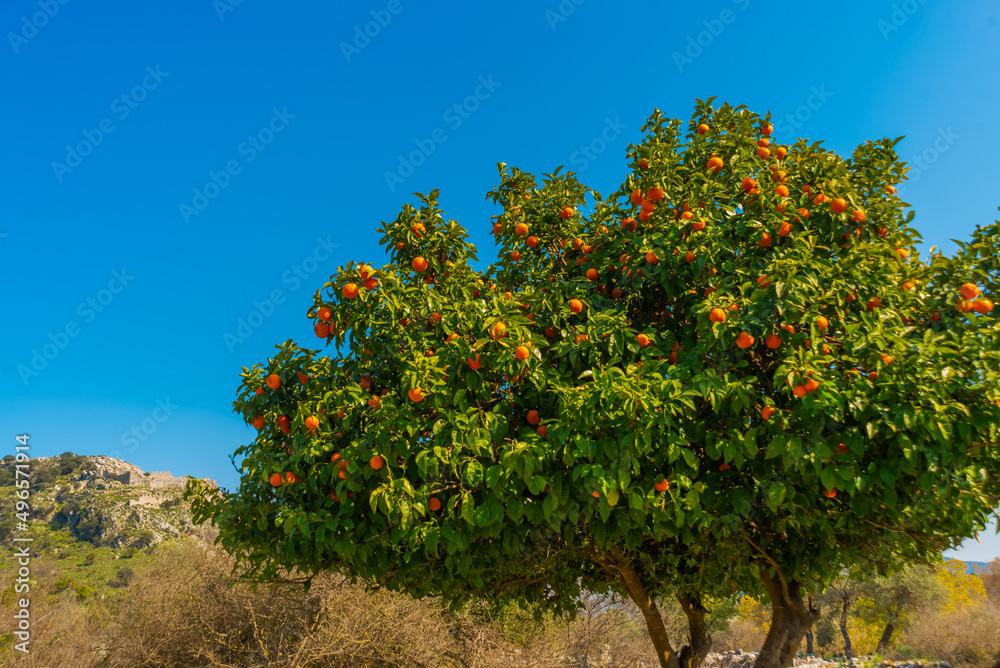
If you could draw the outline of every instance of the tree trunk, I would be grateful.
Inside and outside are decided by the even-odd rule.
[[[639,608],[646,622],[649,633],[658,657],[661,668],[681,668],[678,656],[672,648],[659,612],[631,565],[626,561],[617,562],[612,565],[619,572],[621,581],[629,595]]]
[[[698,668],[712,648],[712,638],[708,633],[705,618],[707,612],[697,596],[690,596],[677,594],[677,598],[688,619],[690,644],[683,647],[679,653],[679,663],[682,668]]]
[[[811,626],[819,617],[819,613],[810,606],[806,607],[801,595],[800,583],[794,581],[784,582],[780,573],[774,576],[770,575],[766,564],[760,564],[760,577],[767,590],[772,609],[772,616],[768,633],[753,668],[787,668],[792,665],[794,658],[802,639]]]
[[[813,641],[813,634],[811,629],[806,632],[805,637],[807,645],[806,653],[810,655],[814,654]]]
[[[849,664],[852,660],[852,654],[851,643],[847,625],[848,614],[850,599],[845,591],[843,597],[842,610],[839,623],[841,632],[844,639],[845,659]]]
[[[891,621],[887,623],[878,643],[876,649],[876,654],[882,654],[887,650],[895,629],[894,622]]]

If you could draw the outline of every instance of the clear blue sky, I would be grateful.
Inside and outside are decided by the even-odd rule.
[[[375,228],[419,192],[440,188],[444,212],[468,228],[484,259],[492,259],[487,191],[493,187],[499,160],[539,174],[564,164],[601,193],[615,190],[625,175],[624,151],[654,107],[686,120],[696,98],[714,97],[776,115],[777,140],[821,139],[845,157],[863,140],[904,135],[901,157],[922,167],[904,191],[926,243],[951,254],[953,242],[996,218],[1000,49],[998,0],[810,3],[749,0],[673,3],[646,0],[479,3],[433,3],[402,0],[349,3],[182,0],[166,3],[11,0],[0,4],[0,119],[5,130],[0,231],[3,325],[0,329],[0,450],[13,451],[15,433],[29,432],[35,456],[72,452],[117,455],[147,469],[212,477],[228,488],[238,483],[227,456],[254,435],[231,410],[241,368],[266,359],[276,343],[292,338],[311,346],[316,341],[305,315],[313,293],[338,266],[352,260],[384,262]],[[958,556],[983,561],[1000,553],[1000,543],[992,534]],[[427,155],[400,183],[385,176],[422,144]],[[256,308],[266,311],[245,341],[225,341]],[[600,153],[579,152],[603,135]],[[271,309],[264,302],[277,290],[282,301]]]

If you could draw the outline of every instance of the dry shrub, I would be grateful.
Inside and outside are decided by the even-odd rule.
[[[737,618],[730,621],[728,629],[713,636],[713,652],[722,652],[738,650],[755,651],[762,647],[767,631],[766,627],[762,627],[751,619]],[[803,651],[805,646],[803,641]]]
[[[994,666],[1000,658],[1000,609],[992,606],[979,606],[950,611],[930,610],[915,617],[897,644],[894,654],[897,658],[905,659],[915,656],[928,659],[949,661],[953,666],[967,666],[971,668],[986,668]]]

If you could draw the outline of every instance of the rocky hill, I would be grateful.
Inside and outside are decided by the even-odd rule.
[[[192,525],[189,505],[181,498],[187,478],[174,476],[167,472],[146,472],[124,460],[103,456],[79,456],[68,452],[59,456],[32,459],[30,465],[31,495],[29,501],[31,507],[29,533],[48,532],[116,551],[145,548],[167,539],[190,536],[206,542],[215,537],[211,527]],[[14,516],[14,461],[8,456],[0,464],[0,540],[8,544],[17,520]]]

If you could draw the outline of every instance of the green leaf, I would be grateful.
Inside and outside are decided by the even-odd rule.
[[[826,489],[834,489],[836,482],[836,469],[833,467],[825,467],[820,474],[821,482]]]
[[[786,488],[784,484],[780,482],[775,482],[768,487],[767,494],[767,498],[773,506],[779,506],[783,501],[786,494]]]

